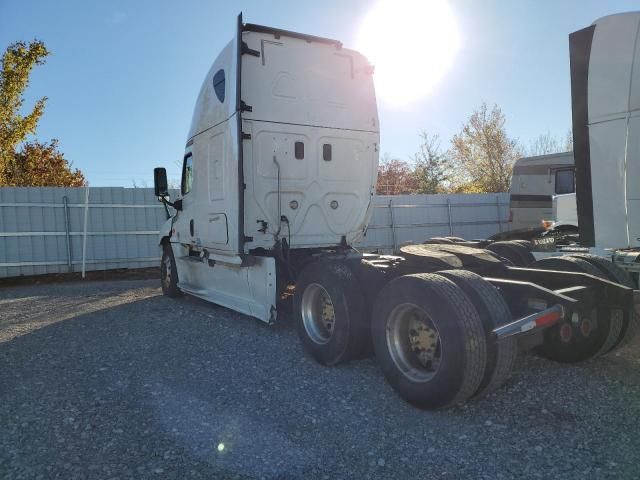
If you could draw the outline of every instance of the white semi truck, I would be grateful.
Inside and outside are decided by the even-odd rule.
[[[547,235],[563,239],[564,246],[555,249],[555,253],[586,252],[609,258],[633,277],[636,287],[640,270],[640,185],[637,180],[640,169],[640,11],[603,17],[590,26],[570,35],[573,122],[577,192],[557,195],[553,199],[553,222]]]
[[[634,305],[634,290],[615,281],[616,267],[599,259],[566,257],[565,268],[515,267],[534,260],[524,244],[500,242],[486,246],[488,242],[455,243],[455,239],[402,247],[397,255],[361,254],[351,246],[364,234],[371,214],[378,160],[379,129],[373,81],[374,70],[365,57],[334,40],[246,23],[238,16],[236,35],[215,61],[200,90],[185,148],[180,197],[172,202],[167,195],[166,171],[161,167],[154,170],[156,195],[177,211],[160,230],[162,292],[173,297],[187,293],[272,323],[282,314],[282,303],[293,292],[293,316],[303,346],[316,361],[329,366],[374,354],[387,380],[404,399],[421,408],[441,408],[492,392],[508,379],[518,350],[535,348],[542,356],[568,363],[606,354],[630,339]]]

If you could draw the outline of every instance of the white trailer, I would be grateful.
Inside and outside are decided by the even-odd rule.
[[[293,314],[301,342],[309,354],[323,365],[334,365],[374,353],[388,381],[404,399],[422,408],[441,408],[495,391],[509,377],[518,348],[535,348],[543,355],[559,361],[577,361],[608,353],[630,337],[628,324],[634,320],[634,290],[614,282],[594,261],[575,260],[572,268],[556,271],[516,267],[534,259],[524,245],[498,242],[483,250],[484,243],[445,239],[429,244],[403,246],[397,255],[360,254],[352,246],[365,232],[371,213],[377,169],[379,133],[372,67],[360,53],[345,48],[337,41],[243,22],[239,15],[236,35],[215,61],[201,88],[185,148],[181,196],[172,202],[167,195],[166,171],[161,167],[154,171],[156,195],[177,211],[162,228],[160,241],[163,251],[161,274],[163,293],[173,297],[188,293],[255,317],[270,324],[278,320],[283,302],[293,295]]]

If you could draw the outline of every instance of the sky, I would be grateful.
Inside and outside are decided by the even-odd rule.
[[[107,1],[67,0],[0,0],[0,50],[17,40],[42,39],[52,53],[44,65],[35,68],[26,96],[25,111],[41,96],[49,97],[36,136],[42,142],[56,137],[67,159],[84,172],[92,186],[113,186],[152,185],[153,167],[166,166],[169,178],[177,181],[194,104],[204,76],[222,47],[233,37],[238,13],[242,10],[245,21],[337,39],[350,48],[356,48],[362,23],[377,2],[373,0],[238,1],[196,0],[111,0]],[[418,149],[420,131],[439,135],[444,149],[471,113],[483,103],[499,105],[507,117],[507,132],[525,145],[545,132],[563,139],[571,125],[568,35],[604,15],[640,9],[639,0],[449,0],[449,5],[458,33],[459,46],[448,67],[426,96],[401,105],[378,98],[381,134],[381,152],[407,161]],[[429,49],[419,41],[408,43],[402,55],[420,62],[429,62]],[[379,35],[393,38],[403,32],[402,15],[394,15]],[[403,0],[395,0],[399,10],[403,8]]]

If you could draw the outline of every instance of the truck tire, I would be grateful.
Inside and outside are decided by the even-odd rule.
[[[619,337],[623,324],[621,316],[612,315],[610,310],[606,308],[596,308],[592,314],[597,317],[597,327],[585,337],[578,334],[573,335],[572,340],[568,342],[563,342],[560,333],[563,323],[549,329],[545,333],[544,344],[536,350],[543,356],[549,359],[566,363],[570,363],[582,361],[602,355],[608,351]],[[603,274],[600,270],[590,263],[583,259],[570,256],[562,256],[560,257],[551,257],[539,260],[533,263],[530,268],[534,268],[585,273],[602,278]]]
[[[527,251],[531,252],[533,247],[532,242],[528,240],[512,240],[513,243],[518,244],[526,248],[528,250]]]
[[[526,265],[526,261],[518,248],[514,246],[511,242],[505,241],[495,242],[488,245],[484,248],[494,253],[500,257],[510,261],[513,265],[518,267],[522,267]]]
[[[407,262],[419,269],[414,271],[426,272],[425,273],[456,268],[461,268],[463,265],[462,261],[454,254],[442,251],[427,244],[420,244],[418,245],[407,245],[400,248],[399,255],[403,256]]]
[[[591,254],[581,253],[570,254],[570,256],[583,259],[591,263],[601,270],[615,281],[630,288],[636,288],[630,274],[608,259],[607,258]]]
[[[484,331],[480,317],[468,296],[454,283],[440,275],[420,273],[398,277],[388,283],[379,294],[374,305],[372,325],[372,341],[377,360],[387,380],[398,394],[408,402],[422,409],[437,409],[464,402],[476,392],[482,381],[486,365],[486,344]]]
[[[528,248],[516,241],[501,241],[490,244],[485,248],[511,261],[516,266],[525,267],[534,262],[535,258],[531,252],[530,248]]]
[[[631,275],[607,258],[590,254],[572,254],[573,257],[584,259],[598,268],[605,274],[605,278],[630,288],[635,289],[636,287]],[[639,324],[640,320],[634,310],[622,312],[623,318],[623,323],[619,337],[613,344],[609,350],[611,351],[627,344],[635,337],[640,328]]]
[[[470,299],[478,312],[483,325],[487,344],[487,361],[484,376],[478,389],[472,397],[481,397],[489,394],[500,388],[511,375],[518,354],[518,345],[515,337],[508,337],[498,343],[493,337],[493,330],[497,327],[510,323],[513,319],[507,303],[496,288],[480,276],[472,272],[463,270],[450,270],[437,273],[456,283]]]
[[[536,259],[532,252],[534,247],[532,241],[526,240],[513,240],[512,242],[515,244],[520,245],[527,253],[525,254],[528,264],[527,262],[528,265],[536,261]]]
[[[450,244],[454,243],[453,241],[445,237],[433,237],[423,242],[423,244]]]
[[[532,252],[532,246],[531,242],[523,240],[516,240],[511,242],[518,250],[523,258],[525,262],[525,266],[529,265],[536,261],[536,259]]]
[[[297,331],[304,349],[320,364],[331,366],[346,362],[364,355],[370,343],[370,330],[363,292],[352,271],[347,265],[333,261],[316,261],[306,266],[299,275],[296,283],[293,301],[294,314],[296,318]]]
[[[183,295],[183,293],[178,287],[178,275],[174,255],[170,243],[166,242],[163,246],[163,253],[161,261],[160,270],[161,283],[163,294],[173,298],[179,297]]]

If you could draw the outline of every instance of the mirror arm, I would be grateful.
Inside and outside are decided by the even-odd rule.
[[[172,218],[171,217],[170,210],[169,212],[168,204],[172,206],[165,197],[160,197],[161,199],[160,201],[162,202],[164,207],[167,218],[168,219]]]
[[[181,210],[182,208],[182,202],[180,198],[177,199],[173,202],[169,201],[166,196],[161,196],[157,199],[164,204],[165,208],[168,214],[168,211],[167,206],[169,206],[173,208],[177,211]]]
[[[172,207],[175,208],[174,203],[169,201],[166,196],[160,196],[159,199],[165,206],[167,205]]]
[[[178,210],[175,206],[174,202],[170,202],[165,196],[162,196],[158,197],[159,201],[163,204],[167,218],[167,219],[171,218],[171,215],[168,206],[170,206],[175,209]]]

